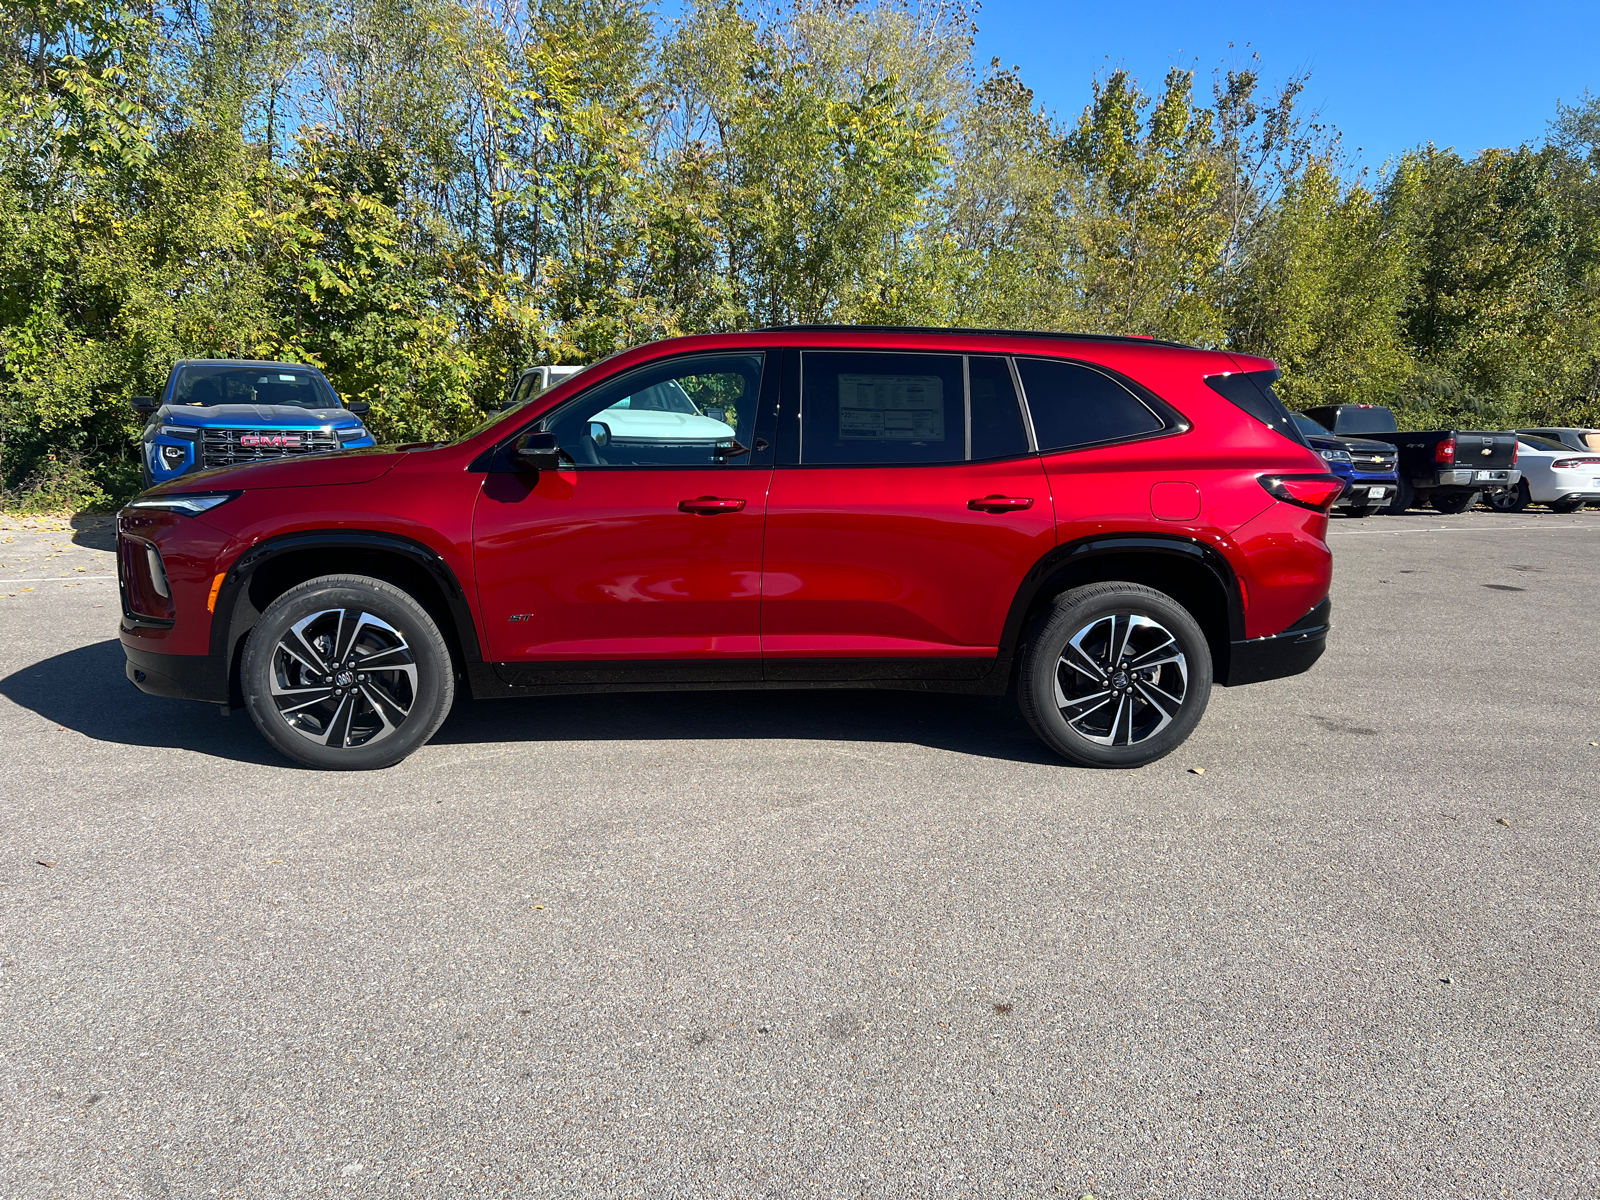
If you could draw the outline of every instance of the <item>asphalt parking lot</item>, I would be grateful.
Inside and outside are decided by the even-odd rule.
[[[1474,514],[1335,521],[1335,628],[1328,654],[1307,676],[1214,694],[1208,716],[1178,754],[1135,773],[1060,766],[1001,701],[877,693],[658,695],[465,704],[414,759],[378,775],[317,774],[276,757],[243,714],[144,697],[123,680],[106,526],[0,529],[0,1197],[598,1196],[1593,1197],[1600,1193],[1600,896],[1595,813],[1600,797],[1600,511],[1572,516]]]

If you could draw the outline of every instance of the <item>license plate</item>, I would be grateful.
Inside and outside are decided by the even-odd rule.
[[[1368,490],[1367,496],[1370,502],[1384,499],[1387,495],[1387,488],[1375,487]]]
[[[1476,481],[1504,481],[1507,477],[1507,472],[1503,471],[1478,471],[1473,474]]]

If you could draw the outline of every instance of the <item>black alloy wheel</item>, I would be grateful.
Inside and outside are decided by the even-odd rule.
[[[272,601],[248,637],[242,665],[242,684],[247,707],[261,732],[278,750],[307,765],[328,769],[372,769],[393,765],[427,742],[447,715],[454,697],[454,672],[450,654],[434,621],[416,599],[390,583],[362,576],[325,576],[298,585]]]
[[[1550,509],[1559,514],[1569,514],[1577,512],[1584,507],[1584,500],[1560,501],[1550,503]]]
[[[1035,625],[1019,664],[1018,700],[1025,719],[1047,745],[1075,764],[1098,767],[1136,767],[1152,762],[1171,752],[1189,736],[1205,710],[1212,683],[1212,661],[1207,641],[1191,614],[1168,595],[1142,585],[1108,581],[1072,589],[1057,597]]]
[[[1513,514],[1523,512],[1532,501],[1530,489],[1526,479],[1520,479],[1515,487],[1489,494],[1486,501],[1494,511]]]
[[[1431,503],[1435,510],[1444,514],[1459,514],[1476,506],[1481,498],[1482,492],[1443,492],[1435,491],[1431,498]]]

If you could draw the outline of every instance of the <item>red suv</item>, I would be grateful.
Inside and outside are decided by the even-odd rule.
[[[1303,672],[1321,655],[1329,622],[1327,508],[1339,491],[1272,392],[1270,361],[1135,338],[901,329],[803,327],[668,340],[617,354],[450,443],[385,447],[203,472],[148,491],[119,514],[122,637],[130,679],[147,693],[246,707],[267,739],[292,758],[323,768],[373,768],[394,764],[430,739],[463,686],[477,699],[627,690],[845,687],[1016,695],[1026,719],[1052,749],[1080,765],[1129,767],[1154,760],[1181,744],[1202,716],[1213,680],[1231,686]]]

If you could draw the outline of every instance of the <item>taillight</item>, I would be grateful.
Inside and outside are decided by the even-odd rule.
[[[1554,469],[1567,469],[1600,466],[1600,457],[1575,457],[1556,460],[1551,464]]]
[[[1514,440],[1513,442],[1512,465],[1514,466],[1518,460],[1520,449],[1520,443]]]
[[[1437,443],[1434,453],[1434,459],[1435,463],[1453,464],[1455,460],[1456,448],[1456,439],[1452,436]]]
[[[1344,481],[1335,476],[1326,474],[1307,474],[1303,475],[1270,475],[1259,477],[1259,481],[1265,490],[1276,499],[1305,508],[1326,512],[1344,488]]]

